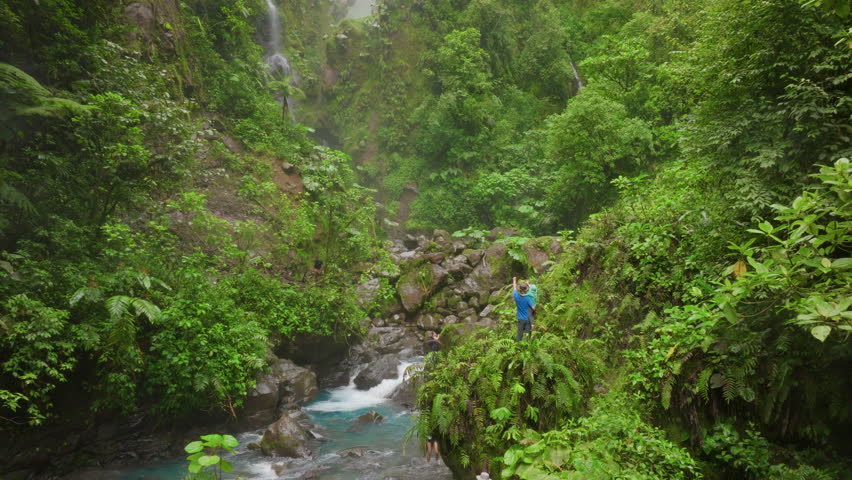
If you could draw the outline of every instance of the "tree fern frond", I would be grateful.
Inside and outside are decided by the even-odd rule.
[[[128,313],[129,308],[134,299],[127,296],[117,295],[109,298],[105,303],[111,317],[114,318],[120,317]]]
[[[0,203],[6,203],[14,206],[18,208],[29,215],[33,215],[37,213],[35,207],[27,197],[7,182],[0,182]]]
[[[72,296],[69,301],[70,306],[75,306],[80,300],[93,301],[91,302],[98,301],[102,298],[102,292],[98,287],[85,286],[78,289]]]
[[[138,298],[134,298],[131,303],[137,316],[145,316],[150,322],[154,322],[160,318],[161,314],[161,310],[154,304],[146,300]]]

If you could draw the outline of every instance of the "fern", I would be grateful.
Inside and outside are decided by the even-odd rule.
[[[695,393],[698,393],[705,402],[709,401],[709,396],[710,378],[713,374],[713,370],[710,366],[701,371],[698,377],[695,387]]]

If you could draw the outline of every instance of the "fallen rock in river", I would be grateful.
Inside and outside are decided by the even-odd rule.
[[[371,410],[366,413],[358,417],[357,417],[356,421],[360,423],[371,424],[375,424],[380,423],[384,421],[384,417],[375,410]]]
[[[260,445],[263,454],[269,456],[298,458],[311,456],[311,452],[307,445],[306,445],[310,438],[308,433],[296,420],[285,414],[278,421],[268,426],[261,440]]]

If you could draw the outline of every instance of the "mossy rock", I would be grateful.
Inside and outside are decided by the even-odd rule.
[[[414,312],[436,291],[442,286],[448,275],[446,270],[441,266],[429,263],[428,263],[409,269],[405,274],[401,276],[397,284],[397,292],[405,310],[409,312]]]

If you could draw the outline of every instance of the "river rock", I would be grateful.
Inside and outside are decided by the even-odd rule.
[[[479,295],[471,295],[467,300],[468,305],[472,308],[476,309],[480,307],[480,302],[478,296]]]
[[[486,240],[493,242],[500,238],[517,236],[518,232],[508,228],[502,227],[494,227],[486,236]]]
[[[446,324],[455,324],[459,322],[459,318],[455,315],[448,315],[443,319],[443,323]]]
[[[356,458],[363,457],[368,453],[368,448],[364,446],[357,446],[337,451],[337,455],[343,457],[351,457]]]
[[[356,418],[356,422],[364,424],[375,424],[380,423],[384,421],[384,417],[375,410],[371,410],[366,413]]]
[[[436,252],[432,253],[424,254],[423,258],[429,261],[429,262],[438,264],[444,262],[446,258],[445,254],[441,252]]]
[[[406,234],[403,238],[403,244],[406,249],[410,250],[414,250],[420,246],[420,240],[416,237],[410,234]]]
[[[311,455],[310,449],[306,445],[310,438],[308,434],[305,430],[296,420],[285,414],[276,422],[268,426],[261,440],[260,444],[263,454],[269,456],[298,458],[307,457]]]
[[[434,330],[438,329],[441,323],[441,319],[439,316],[432,313],[421,313],[416,316],[415,322],[418,327],[423,330]]]
[[[406,378],[391,395],[391,399],[400,404],[406,407],[413,408],[416,404],[416,386],[413,379],[409,378]]]
[[[457,240],[457,241],[452,242],[451,247],[452,245],[453,253],[458,253],[464,251],[467,247],[465,243],[461,241]]]
[[[487,317],[494,309],[494,305],[490,304],[488,304],[479,314],[480,317]]]
[[[419,343],[416,333],[409,329],[403,328],[387,327],[383,328],[377,327],[369,330],[365,338],[364,342],[358,345],[357,349],[364,349],[367,353],[367,357],[374,359],[381,355],[394,354],[400,354],[404,351],[413,349],[417,347]]]
[[[270,372],[257,377],[255,387],[247,396],[242,414],[243,426],[251,428],[255,428],[271,422],[284,410],[297,408],[315,399],[318,393],[316,374],[310,370],[299,366],[287,359],[274,359],[271,363]]]
[[[272,368],[272,373],[282,380],[279,386],[281,393],[280,408],[297,408],[314,400],[318,393],[316,375],[313,371],[299,366],[287,359],[281,359],[273,363]]]
[[[355,378],[354,383],[359,390],[367,390],[379,384],[382,380],[396,378],[398,375],[397,370],[400,363],[399,356],[392,354],[381,357],[364,368]]]
[[[433,241],[439,244],[443,244],[450,243],[451,239],[451,235],[448,231],[440,229],[433,230],[432,239]]]

